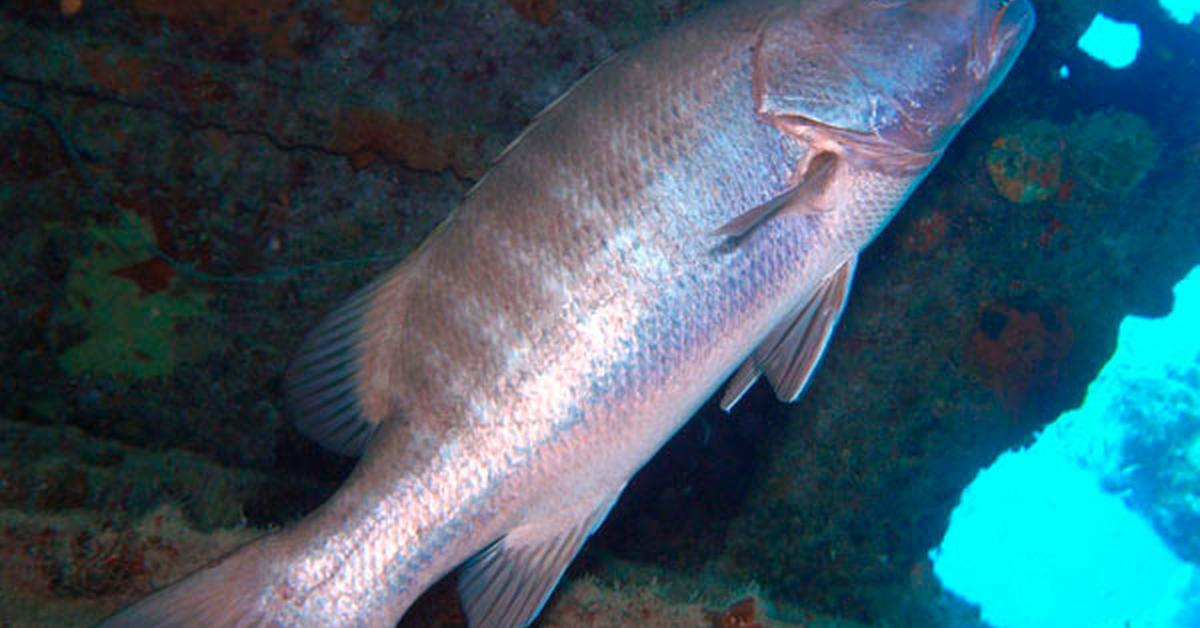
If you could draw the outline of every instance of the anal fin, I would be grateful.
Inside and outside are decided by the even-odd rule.
[[[858,257],[853,257],[845,262],[819,284],[812,297],[772,330],[730,380],[719,404],[723,410],[729,411],[753,384],[761,373],[765,373],[780,400],[786,402],[795,401],[803,391],[822,356],[845,307]]]
[[[605,519],[624,487],[586,512],[572,512],[532,521],[515,528],[467,562],[460,575],[458,586],[470,628],[508,628],[528,626],[538,615],[564,572],[586,541]]]

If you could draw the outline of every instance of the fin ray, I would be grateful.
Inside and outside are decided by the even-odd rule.
[[[370,342],[370,332],[364,327],[367,312],[381,290],[396,290],[395,280],[407,267],[401,266],[356,292],[309,333],[288,369],[285,380],[285,395],[288,408],[298,430],[331,451],[351,457],[360,456],[383,416],[369,416],[364,410],[360,398],[362,348]]]
[[[826,349],[847,302],[850,286],[857,261],[856,256],[844,263],[820,284],[814,296],[802,309],[801,313],[778,341],[764,361],[764,371],[780,400],[789,403],[795,401],[804,390]]]
[[[624,486],[587,513],[567,513],[550,521],[539,521],[519,526],[481,552],[464,566],[458,585],[470,628],[509,628],[529,625],[541,611],[568,566],[585,542],[604,520]]]
[[[835,173],[838,159],[834,153],[826,151],[816,154],[809,160],[804,172],[797,182],[781,194],[740,214],[717,229],[715,235],[736,239],[744,236],[774,216],[782,212],[813,213],[827,211],[818,202]]]
[[[761,374],[765,373],[780,401],[794,402],[804,390],[824,353],[845,307],[857,262],[857,256],[846,261],[820,283],[812,297],[769,333],[728,383],[720,401],[721,408],[727,412],[736,404]]]
[[[720,408],[728,413],[748,391],[758,379],[763,371],[752,354],[741,366],[727,384],[719,404]]]

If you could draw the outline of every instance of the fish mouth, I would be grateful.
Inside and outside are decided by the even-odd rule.
[[[940,96],[942,100],[925,107],[907,107],[896,101],[894,108],[900,120],[878,135],[893,145],[902,146],[915,153],[934,153],[943,149],[961,126],[996,89],[1014,64],[1035,27],[1035,13],[1030,0],[974,0],[966,25],[970,30],[966,44],[966,59],[955,64],[948,80],[955,87]]]
[[[988,10],[982,11],[972,37],[971,57],[967,67],[975,79],[982,80],[999,69],[1007,70],[1032,33],[1036,20],[1034,9],[1029,0],[984,0]]]

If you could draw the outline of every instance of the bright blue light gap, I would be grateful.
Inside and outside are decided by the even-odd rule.
[[[1159,4],[1168,14],[1172,19],[1181,24],[1190,24],[1200,13],[1200,0],[1159,0]]]
[[[1090,56],[1114,69],[1126,68],[1135,61],[1141,44],[1141,33],[1137,24],[1120,22],[1112,19],[1102,13],[1097,13],[1086,30],[1077,41],[1077,47]]]
[[[1200,570],[1176,557],[1141,516],[1127,509],[1120,498],[1100,489],[1099,472],[1114,469],[1126,431],[1117,409],[1138,401],[1129,399],[1130,390],[1161,383],[1161,395],[1182,384],[1170,378],[1170,370],[1200,369],[1200,272],[1199,267],[1175,287],[1175,306],[1170,316],[1160,319],[1129,317],[1121,325],[1117,350],[1091,386],[1081,408],[1064,414],[1044,431],[1029,449],[1004,453],[965,490],[940,548],[931,552],[935,572],[947,588],[981,607],[983,619],[998,628],[1117,626],[1193,628],[1200,613]],[[1178,416],[1163,420],[1198,420],[1200,407],[1180,407]],[[1200,439],[1191,448],[1200,451]]]

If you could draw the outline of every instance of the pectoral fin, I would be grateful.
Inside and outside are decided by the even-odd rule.
[[[729,411],[757,379],[759,375],[765,372],[779,399],[785,402],[795,401],[804,389],[824,352],[845,306],[857,261],[855,257],[848,260],[822,281],[811,298],[773,330],[769,334],[730,380],[720,402],[721,409]]]
[[[586,541],[605,519],[624,486],[590,510],[564,513],[530,522],[517,527],[473,558],[464,567],[457,584],[470,628],[506,628],[527,626],[536,618],[566,569]]]
[[[778,196],[739,215],[716,230],[715,235],[730,238],[740,238],[770,218],[782,212],[795,213],[817,213],[830,210],[820,203],[822,195],[836,172],[837,156],[831,152],[821,152],[810,159],[804,172],[794,185]]]

